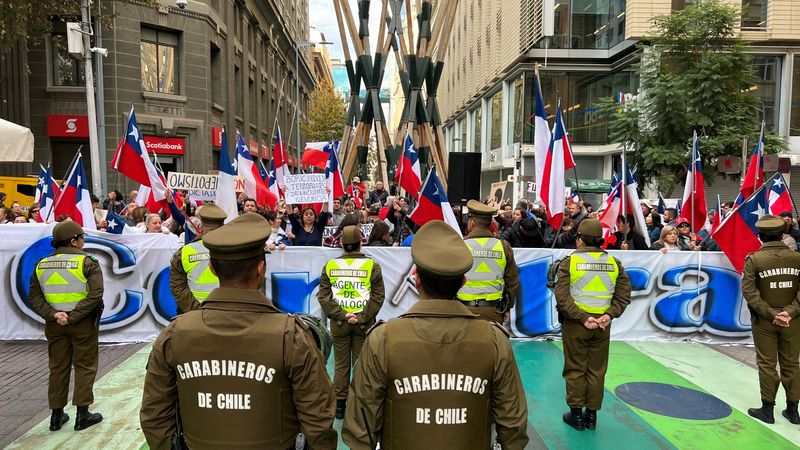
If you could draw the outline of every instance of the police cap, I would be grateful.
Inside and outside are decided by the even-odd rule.
[[[203,238],[203,243],[209,250],[211,258],[226,260],[241,260],[265,254],[265,243],[271,232],[271,227],[266,219],[258,214],[249,212],[241,215],[225,225],[205,234]]]
[[[598,220],[594,219],[586,218],[581,221],[578,227],[578,234],[581,236],[587,237],[602,238],[602,224]]]
[[[223,225],[227,216],[226,212],[216,205],[211,202],[200,207],[197,213],[202,221],[203,227],[210,231],[210,230],[215,229]]]
[[[362,242],[362,234],[359,226],[353,225],[343,227],[342,232],[342,244],[354,244]]]
[[[463,240],[456,231],[443,221],[433,220],[422,226],[415,235],[411,247],[412,259],[418,269],[434,276],[445,278],[457,278],[462,276],[471,269],[473,262],[473,257]]]
[[[84,230],[78,223],[70,219],[57,223],[53,230],[52,236],[54,244],[70,240],[76,237],[84,234]]]
[[[471,216],[476,216],[480,217],[491,218],[497,214],[497,208],[492,207],[476,200],[469,200],[467,204],[468,209]]]
[[[784,230],[785,223],[782,219],[773,215],[765,215],[759,219],[755,224],[756,228],[761,232],[779,232]]]

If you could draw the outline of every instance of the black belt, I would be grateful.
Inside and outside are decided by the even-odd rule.
[[[497,303],[497,301],[475,300],[477,301],[462,301],[462,302],[465,306],[472,307],[494,307]]]

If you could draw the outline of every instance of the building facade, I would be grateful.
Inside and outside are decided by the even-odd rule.
[[[491,183],[515,177],[513,201],[527,195],[526,182],[534,179],[533,140],[534,65],[539,62],[543,95],[548,113],[554,114],[558,100],[562,103],[567,127],[572,136],[578,176],[582,180],[609,180],[621,150],[609,141],[607,118],[598,112],[597,102],[604,97],[637,95],[639,83],[632,66],[640,59],[635,44],[651,30],[653,17],[682,8],[693,0],[554,0],[554,36],[543,37],[544,0],[509,0],[501,2],[478,0],[461,0],[455,18],[455,26],[449,45],[439,98],[445,125],[448,150],[458,152],[481,152],[482,158],[481,194],[486,194]],[[785,173],[790,183],[793,172],[797,172],[793,192],[800,193],[800,2],[793,0],[724,0],[732,5],[748,7],[738,30],[752,46],[753,64],[758,79],[752,90],[761,100],[764,120],[773,131],[786,139],[792,151],[785,157],[795,164]],[[724,201],[733,199],[738,191],[737,181],[725,181],[718,177],[716,183],[706,189],[710,204],[719,192]],[[588,197],[594,202],[601,200],[597,195]]]
[[[237,130],[242,134],[252,154],[269,158],[276,118],[280,124],[285,142],[294,155],[297,129],[293,124],[296,107],[304,117],[309,95],[317,85],[308,48],[298,48],[297,43],[309,39],[308,0],[190,0],[184,10],[169,0],[154,10],[136,3],[101,2],[104,14],[114,14],[112,29],[102,29],[102,45],[95,40],[92,45],[109,49],[102,63],[102,91],[104,114],[98,114],[98,122],[106,137],[100,141],[101,162],[108,166],[125,131],[130,107],[134,105],[139,125],[149,148],[156,153],[164,171],[212,173],[218,168],[222,126],[228,130],[228,149],[233,152]],[[0,68],[0,96],[7,101],[0,103],[0,117],[30,127],[36,139],[34,164],[3,164],[0,175],[21,176],[38,173],[38,165],[52,162],[54,176],[61,178],[80,146],[89,176],[88,126],[82,61],[71,58],[66,50],[66,27],[60,23],[51,35],[11,50]],[[136,188],[131,181],[108,170],[106,188],[124,190]],[[295,67],[295,51],[300,51],[299,67]],[[295,94],[298,81],[300,86],[299,99]]]

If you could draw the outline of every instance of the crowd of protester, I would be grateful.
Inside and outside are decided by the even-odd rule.
[[[408,216],[413,208],[409,199],[395,192],[395,185],[387,190],[379,180],[371,190],[355,176],[344,195],[333,200],[331,212],[326,205],[289,205],[281,200],[274,208],[267,208],[241,193],[238,199],[239,212],[258,212],[271,223],[273,231],[267,243],[270,250],[282,250],[292,246],[340,246],[341,229],[347,225],[372,224],[371,231],[367,232],[367,246],[409,246],[418,227]],[[491,227],[496,237],[506,241],[514,248],[574,248],[579,224],[586,218],[598,218],[599,214],[589,202],[569,200],[565,206],[564,218],[558,230],[549,225],[544,206],[523,198],[515,205],[506,202],[500,205]],[[648,202],[642,201],[641,208],[646,226],[646,237],[638,232],[633,215],[619,216],[605,243],[608,249],[624,250],[697,251],[719,250],[710,233],[715,210],[709,211],[708,221],[697,234],[693,233],[691,224],[673,208],[668,208],[660,215]],[[94,207],[119,215],[134,232],[174,234],[183,237],[184,226],[164,210],[156,213],[137,203],[138,192],[134,190],[126,197],[117,190],[111,190],[102,201],[92,196]],[[35,223],[43,212],[36,203],[25,208],[17,202],[4,205],[5,195],[0,192],[0,223]],[[792,213],[787,211],[779,215],[786,221],[783,243],[797,251],[800,231]],[[203,206],[181,198],[184,218],[198,225],[197,208]],[[460,206],[454,206],[453,211],[459,222],[463,234],[467,234],[467,217],[462,216]],[[733,210],[733,202],[722,204],[722,218]],[[108,224],[105,219],[96,224],[104,232]]]

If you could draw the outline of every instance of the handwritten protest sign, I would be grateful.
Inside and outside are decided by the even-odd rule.
[[[326,226],[323,231],[323,246],[328,247],[341,247],[341,243],[340,239],[336,239],[335,233],[338,227],[334,226]],[[371,234],[374,224],[372,223],[365,223],[360,225],[362,236],[362,244],[367,244],[370,233]]]
[[[327,202],[328,198],[327,189],[327,183],[324,174],[293,174],[285,178],[286,182],[285,199],[288,204],[305,204]]]
[[[218,176],[216,175],[169,172],[167,178],[167,187],[173,190],[186,190],[190,199],[202,201],[214,201],[216,197],[218,180]],[[236,191],[244,191],[243,181],[240,177],[235,177]]]

